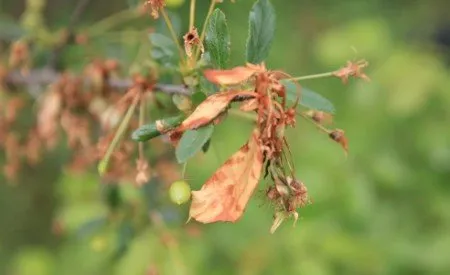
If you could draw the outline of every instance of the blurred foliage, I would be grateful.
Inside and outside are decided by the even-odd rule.
[[[347,60],[366,58],[371,64],[367,73],[373,79],[370,84],[357,82],[343,87],[336,78],[318,82],[311,80],[304,84],[332,99],[336,107],[336,125],[345,129],[350,142],[350,154],[346,159],[340,149],[308,124],[301,122],[290,135],[298,175],[307,185],[315,203],[300,212],[301,219],[294,229],[286,222],[274,236],[267,233],[272,220],[270,207],[264,203],[262,191],[253,199],[242,220],[235,224],[198,225],[194,223],[185,224],[188,206],[176,206],[169,203],[166,185],[158,185],[157,178],[140,190],[128,185],[120,185],[116,188],[100,184],[96,174],[74,175],[67,172],[59,164],[66,157],[63,148],[48,154],[44,163],[38,167],[28,169],[22,173],[20,183],[14,186],[6,184],[0,174],[0,274],[15,275],[82,274],[158,274],[213,274],[450,274],[450,129],[448,125],[450,118],[450,69],[447,64],[449,50],[434,44],[433,34],[448,23],[449,1],[416,1],[358,0],[340,1],[322,0],[318,1],[273,1],[278,14],[277,31],[268,64],[271,68],[281,68],[298,75],[325,71],[342,65]],[[138,31],[152,23],[148,17],[132,24],[121,24],[91,40],[89,54],[78,46],[73,46],[63,54],[63,63],[74,69],[83,67],[93,56],[114,57],[124,61],[134,60],[141,37]],[[193,189],[198,189],[219,164],[242,144],[250,129],[246,122],[231,119],[215,129],[210,150],[188,163],[186,176]],[[239,0],[234,4],[221,5],[227,16],[232,44],[231,64],[242,64],[245,57],[242,53],[245,46],[247,15],[253,1]],[[9,39],[24,30],[2,22],[13,22],[19,18],[23,5],[14,0],[1,0],[0,5],[0,35]],[[47,25],[58,29],[66,24],[76,1],[55,1],[48,1],[45,19]],[[101,18],[127,7],[126,0],[96,1],[83,17],[82,26],[87,27]],[[123,217],[145,207],[152,215],[149,223],[148,212],[141,213],[142,218],[130,226]],[[186,2],[178,11],[184,21],[189,7]],[[206,13],[207,1],[199,0],[199,14]]]

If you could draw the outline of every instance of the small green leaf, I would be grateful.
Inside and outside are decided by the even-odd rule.
[[[179,163],[183,163],[193,156],[202,149],[202,148],[208,141],[211,137],[214,129],[214,126],[210,124],[210,125],[205,126],[195,130],[189,130],[184,133],[176,149],[176,156]]]
[[[204,76],[200,76],[199,81],[200,86],[200,90],[205,94],[209,96],[210,95],[217,93],[219,90],[219,88],[214,84],[208,81]]]
[[[269,53],[274,36],[276,23],[276,17],[274,9],[269,0],[258,0],[251,9],[249,17],[249,33],[247,41],[247,52],[246,56],[247,62],[254,64],[259,64],[265,60]]]
[[[206,94],[200,91],[193,93],[191,97],[192,103],[196,106],[197,106],[205,100],[206,100],[207,97]]]
[[[152,47],[151,50],[151,55],[154,60],[163,65],[176,63],[177,55],[175,54],[176,48],[174,43],[171,39],[164,35],[159,33],[153,33],[149,35],[149,39]]]
[[[225,68],[230,56],[230,38],[225,15],[220,9],[216,9],[212,14],[209,20],[206,30],[205,42],[206,50],[209,53],[211,61],[216,68],[223,69]]]
[[[132,139],[139,142],[143,142],[159,136],[164,132],[176,127],[182,122],[185,116],[183,114],[178,116],[162,119],[150,124],[144,125],[139,128],[132,133]]]
[[[327,99],[321,95],[306,88],[302,86],[301,93],[301,99],[299,103],[304,107],[310,109],[321,111],[332,114],[336,113],[335,112],[335,108],[331,102]],[[287,80],[282,80],[281,83],[285,86],[286,90],[286,97],[287,101],[291,102],[295,102],[297,98],[298,94],[298,86],[294,82]]]

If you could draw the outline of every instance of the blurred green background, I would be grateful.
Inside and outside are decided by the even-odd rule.
[[[367,59],[370,63],[367,73],[373,82],[353,81],[344,87],[338,79],[312,80],[301,83],[334,101],[337,111],[334,125],[345,130],[350,143],[350,153],[347,159],[340,148],[310,125],[300,120],[296,129],[289,131],[298,177],[304,181],[314,202],[300,211],[301,219],[294,229],[291,221],[285,222],[273,236],[269,234],[273,211],[267,204],[261,191],[254,196],[243,218],[237,224],[185,225],[189,205],[178,207],[169,203],[167,195],[155,196],[156,190],[162,188],[161,194],[166,194],[166,188],[153,182],[139,190],[129,184],[115,188],[102,186],[94,170],[80,176],[65,172],[61,163],[68,153],[62,149],[47,153],[43,164],[23,171],[18,185],[10,185],[0,176],[0,274],[12,275],[83,274],[151,275],[150,274],[296,274],[317,275],[340,274],[450,274],[450,84],[449,1],[351,0],[342,1],[272,0],[278,14],[276,39],[267,63],[270,68],[282,69],[293,75],[313,74],[333,70],[345,64],[347,60]],[[213,135],[213,150],[190,161],[187,170],[187,180],[197,190],[221,162],[247,140],[250,127],[247,122],[229,118]],[[109,33],[103,33],[93,40],[97,55],[129,60],[134,56],[139,39],[118,35],[150,27],[153,21],[147,18],[120,25]],[[232,39],[232,65],[243,64],[248,11],[254,1],[238,0],[233,4],[226,1],[219,6],[226,12]],[[165,224],[153,221],[137,230],[128,223],[107,223],[104,218],[108,210],[107,203],[115,195],[120,196],[125,212],[147,207],[161,212]],[[127,0],[96,0],[82,16],[78,27],[88,29],[91,24],[128,7]],[[57,31],[65,26],[77,1],[48,0],[44,20],[52,30]],[[0,19],[19,19],[26,5],[21,0],[0,0]],[[65,54],[63,62],[75,70],[83,67],[90,58],[80,47],[70,47]],[[188,6],[186,2],[181,8],[171,10],[187,23]],[[202,19],[210,1],[198,0],[198,16]]]

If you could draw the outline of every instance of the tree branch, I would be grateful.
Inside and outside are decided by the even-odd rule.
[[[18,71],[14,71],[7,74],[4,80],[8,86],[18,86],[25,85],[29,87],[32,86],[41,86],[46,85],[57,82],[61,78],[62,74],[58,73],[51,69],[40,69],[36,70],[32,70],[25,75]],[[188,88],[182,85],[168,84],[156,84],[155,91],[159,91],[168,94],[180,94],[189,95],[191,94]],[[117,79],[113,78],[108,81],[108,83],[111,88],[122,89],[124,90],[132,86],[133,83],[131,79]],[[86,78],[84,80],[86,84],[90,83],[90,79]]]

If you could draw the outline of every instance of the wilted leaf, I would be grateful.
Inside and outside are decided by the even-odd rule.
[[[229,70],[205,70],[204,73],[206,79],[213,83],[221,85],[234,85],[239,84],[247,80],[254,74],[259,70],[254,67],[236,67]]]
[[[255,129],[248,143],[226,161],[203,186],[200,191],[192,191],[192,203],[189,216],[202,223],[210,223],[220,221],[227,221],[234,222],[241,217],[249,200],[259,181],[263,163],[263,156],[261,148],[259,131]]]
[[[208,125],[195,130],[189,130],[184,133],[176,149],[176,156],[179,163],[183,163],[200,151],[203,147],[208,141],[212,135],[214,129],[214,125]]]
[[[139,128],[132,133],[132,140],[143,142],[159,136],[178,126],[184,119],[184,115],[180,115],[173,117],[167,118],[155,121],[155,122],[150,124],[144,125]]]
[[[200,127],[210,123],[223,112],[232,101],[235,97],[242,95],[247,95],[251,96],[253,92],[245,91],[226,91],[228,92],[217,93],[210,96],[198,106],[194,111],[187,119],[183,121],[179,128],[176,130],[181,131],[196,129]]]
[[[206,31],[205,44],[207,52],[210,54],[210,59],[215,66],[216,67],[221,69],[225,68],[230,54],[230,38],[226,21],[225,15],[220,9],[216,9],[211,16],[208,23]]]
[[[302,86],[300,95],[301,95],[299,104],[309,109],[321,111],[331,114],[335,114],[335,109],[332,103],[327,99],[321,95],[306,88]],[[291,81],[287,80],[282,80],[281,83],[285,86],[286,90],[286,97],[287,101],[291,102],[295,102],[297,100],[298,92],[298,86]]]
[[[247,52],[246,56],[247,62],[254,64],[259,64],[265,60],[268,56],[274,35],[275,32],[276,18],[275,12],[273,7],[269,0],[258,0],[251,9],[249,17],[249,34],[247,42]]]

